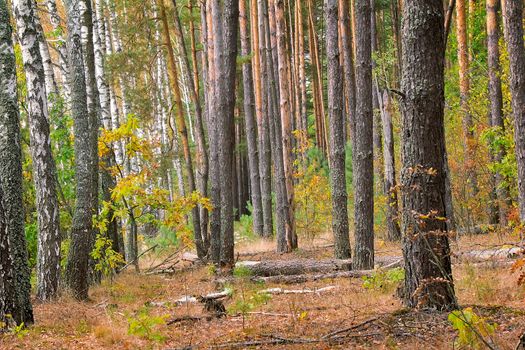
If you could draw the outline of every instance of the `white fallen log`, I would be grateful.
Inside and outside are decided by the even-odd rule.
[[[325,287],[316,289],[308,289],[310,288],[299,289],[289,290],[281,288],[271,288],[259,291],[258,290],[258,294],[270,294],[274,295],[285,294],[319,294],[328,291],[333,290],[337,288],[337,286],[329,286]]]

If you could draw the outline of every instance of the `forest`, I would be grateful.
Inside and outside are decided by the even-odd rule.
[[[524,0],[0,0],[0,349],[152,349],[175,350],[222,349],[525,349],[525,87]]]

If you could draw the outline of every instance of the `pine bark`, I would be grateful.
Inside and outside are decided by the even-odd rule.
[[[198,190],[202,196],[207,197],[207,188],[209,172],[208,167],[209,165],[206,144],[202,109],[198,89],[198,68],[194,66],[194,76],[191,78],[191,69],[184,36],[177,8],[177,4],[176,0],[172,0],[174,8],[174,16],[175,30],[180,50],[180,55],[182,59],[184,69],[185,69],[189,78],[188,84],[190,99],[193,104],[195,112],[195,137],[197,148],[196,157],[196,162],[198,167],[197,172],[197,184]],[[200,232],[205,250],[207,250],[208,242],[207,236],[208,224],[208,212],[203,208],[199,207],[200,217]],[[196,62],[196,57],[195,50],[191,50],[193,54],[192,58],[195,66]],[[194,47],[194,40],[192,39],[192,47]],[[191,20],[190,24],[194,23]],[[192,31],[192,38],[194,34]]]
[[[60,278],[60,236],[59,213],[56,185],[57,178],[55,164],[52,153],[51,147],[49,117],[46,89],[46,78],[38,37],[39,36],[35,5],[32,0],[19,0],[14,2],[14,12],[22,53],[22,57],[26,78],[30,136],[30,144],[33,166],[38,228],[37,286],[37,298],[45,301],[53,299],[57,296]]]
[[[340,13],[341,19],[340,17],[343,64],[343,79],[345,100],[345,106],[349,131],[350,141],[353,142],[355,138],[353,134],[355,130],[355,117],[356,95],[354,60],[353,38],[351,22],[350,21],[350,11],[347,0],[339,0]]]
[[[487,18],[487,35],[488,57],[489,79],[490,119],[490,126],[500,128],[500,132],[503,132],[505,128],[503,114],[503,100],[501,80],[501,70],[499,45],[500,33],[498,15],[500,4],[500,0],[487,0],[486,6]],[[504,176],[498,171],[495,172],[495,185],[497,197],[497,202],[495,206],[498,210],[498,218],[501,225],[506,226],[509,195],[507,187],[504,184]],[[505,150],[499,149],[491,154],[495,162],[500,162],[505,156]]]
[[[169,70],[168,68],[170,86],[173,94],[176,110],[176,123],[182,145],[184,156],[188,183],[189,193],[192,193],[196,190],[194,173],[186,123],[184,116],[184,112],[178,78],[179,75],[176,64],[166,14],[164,0],[157,0],[157,4],[159,9],[159,13],[163,28],[164,42],[166,48]],[[207,254],[204,247],[201,232],[199,207],[197,206],[192,209],[192,218],[195,244],[199,258],[204,258]]]
[[[80,2],[75,0],[66,0],[68,37],[68,58],[71,111],[74,123],[74,135],[76,191],[76,200],[71,233],[71,242],[68,255],[68,263],[66,269],[66,284],[71,290],[75,298],[82,300],[88,300],[89,276],[89,255],[92,249],[92,242],[93,231],[92,218],[96,211],[93,205],[93,192],[92,155],[92,131],[90,127],[90,116],[88,111],[86,87],[86,79],[83,59],[81,35],[81,13]]]
[[[355,4],[356,18],[356,42],[356,107],[355,134],[353,157],[353,182],[355,197],[355,252],[353,258],[355,269],[369,269],[374,267],[374,217],[373,158],[373,121],[372,98],[372,68],[371,45],[371,9],[369,0],[357,0]]]
[[[507,44],[507,50],[509,55],[510,71],[510,85],[514,123],[515,151],[518,170],[518,203],[521,222],[525,222],[525,51],[523,37],[524,33],[523,28],[523,1],[519,0],[505,0],[503,8],[504,28],[505,39]]]
[[[403,68],[402,91],[405,96],[402,101],[403,133],[402,163],[403,235],[403,252],[405,263],[405,280],[404,301],[407,306],[413,307],[449,310],[457,307],[452,278],[450,251],[447,233],[445,198],[445,176],[444,97],[444,34],[443,27],[444,17],[442,0],[405,0],[403,14]]]
[[[342,71],[339,47],[339,11],[338,0],[326,0],[326,23],[327,27],[326,40],[327,51],[328,79],[329,136],[329,152],[331,187],[332,211],[332,229],[334,237],[335,247],[335,259],[348,259],[351,255],[351,251],[349,237],[349,230],[347,200],[345,158],[345,124],[344,112]]]
[[[291,67],[290,66],[290,58],[287,41],[287,32],[285,15],[284,0],[273,0],[275,13],[277,52],[278,59],[279,91],[279,100],[281,120],[282,139],[284,171],[285,178],[287,209],[286,214],[286,234],[287,250],[290,251],[297,248],[297,236],[295,230],[294,191],[293,180],[294,167],[293,164],[294,160],[292,139],[293,125],[292,96],[290,86]]]
[[[263,215],[263,224],[264,226],[263,237],[271,237],[273,233],[272,189],[271,164],[272,159],[269,124],[268,91],[267,87],[268,83],[268,73],[266,63],[267,52],[265,43],[266,39],[266,28],[264,24],[267,20],[264,14],[264,2],[267,0],[252,0],[252,6],[251,10],[252,14],[252,33],[254,50],[254,66],[253,75],[255,86],[256,113],[258,134],[259,138],[259,163],[261,183],[261,196]]]
[[[467,25],[465,3],[466,0],[457,0],[456,11],[456,32],[458,43],[459,76],[460,98],[460,108],[463,115],[462,124],[463,122],[463,133],[465,148],[465,168],[467,177],[468,185],[471,191],[470,196],[476,195],[478,191],[477,178],[474,166],[474,141],[473,121],[469,106],[470,83],[469,70],[469,52],[467,40]]]
[[[5,321],[8,314],[12,316],[13,320],[18,324],[30,325],[34,321],[31,301],[30,297],[31,289],[26,240],[24,229],[24,218],[22,176],[22,157],[16,74],[16,64],[8,9],[6,1],[0,1],[0,321]]]
[[[384,192],[387,196],[386,211],[387,237],[390,241],[399,241],[401,238],[401,234],[399,224],[398,200],[396,174],[395,163],[395,157],[394,142],[392,120],[392,108],[390,96],[387,90],[384,90],[380,101],[381,107],[381,118],[384,142],[383,149],[384,175]]]
[[[264,230],[263,213],[261,195],[261,185],[259,169],[259,152],[257,144],[258,140],[257,137],[255,116],[253,76],[252,75],[252,63],[248,61],[242,65],[243,83],[244,123],[246,136],[249,167],[252,210],[253,224],[253,229],[255,234],[262,237]],[[245,0],[240,0],[240,31],[241,53],[245,58],[251,54],[250,38],[248,27],[248,20],[249,14],[246,10],[246,4]],[[252,22],[251,25],[256,27],[257,23]]]
[[[220,256],[221,264],[227,268],[233,268],[234,262],[233,202],[231,186],[233,174],[232,174],[233,146],[231,135],[233,129],[235,102],[235,84],[237,44],[239,5],[238,0],[213,0],[212,9],[214,21],[213,25],[215,36],[215,60],[217,79],[216,91],[219,133],[219,157],[221,181],[221,252]]]

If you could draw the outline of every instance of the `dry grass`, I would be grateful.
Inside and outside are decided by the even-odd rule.
[[[183,270],[172,275],[140,275],[130,272],[122,273],[112,284],[104,283],[90,291],[91,301],[80,303],[66,296],[52,304],[35,304],[36,323],[26,335],[5,335],[0,338],[0,349],[172,349],[192,345],[202,350],[224,342],[268,338],[269,334],[289,338],[315,339],[335,330],[353,325],[373,317],[379,318],[356,337],[347,340],[342,344],[325,343],[264,346],[258,348],[317,349],[357,348],[396,349],[424,348],[435,349],[452,348],[455,333],[448,323],[446,314],[400,313],[402,307],[391,289],[375,290],[365,289],[360,279],[335,279],[281,287],[289,289],[316,288],[330,285],[338,287],[322,294],[276,295],[254,308],[246,318],[243,329],[243,317],[239,314],[220,319],[180,322],[169,326],[163,323],[150,326],[146,335],[128,334],[130,322],[146,322],[162,315],[168,319],[189,315],[198,316],[204,313],[200,305],[175,305],[166,303],[162,306],[146,306],[151,302],[170,302],[185,295],[210,293],[221,287],[216,285],[207,267]],[[495,338],[501,349],[512,349],[525,329],[524,289],[516,286],[517,276],[511,274],[508,267],[492,268],[463,264],[454,267],[456,290],[461,305],[477,305],[476,312],[499,324]],[[331,247],[315,250],[308,248],[285,256],[272,253],[273,243],[265,241],[242,249],[253,254],[245,259],[284,259],[292,257],[331,257]],[[232,287],[235,291],[234,296],[225,302],[231,311],[244,293],[246,301],[260,289],[275,287],[279,285],[260,285],[238,281]],[[457,243],[462,250],[472,246],[497,244],[498,240],[485,236],[472,238],[463,238]],[[399,245],[378,242],[378,255],[400,255]],[[511,241],[508,236],[499,242]]]

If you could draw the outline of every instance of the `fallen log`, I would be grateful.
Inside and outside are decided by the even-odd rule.
[[[258,291],[258,294],[270,294],[274,295],[285,294],[319,294],[323,292],[329,291],[338,288],[335,286],[328,286],[323,288],[315,289],[310,289],[306,288],[302,289],[288,290],[281,288],[271,288]]]
[[[252,277],[250,281],[257,282],[271,283],[282,284],[298,284],[308,282],[321,280],[325,279],[346,278],[360,278],[364,276],[370,276],[377,270],[359,270],[355,271],[344,271],[334,272],[322,274],[312,274],[290,275],[271,276],[265,277]]]
[[[460,252],[452,254],[458,261],[465,261],[476,262],[496,260],[502,260],[513,259],[518,257],[524,254],[525,250],[521,247],[512,246],[510,247],[503,247],[495,249],[475,250]]]
[[[250,272],[251,276],[267,277],[285,275],[299,275],[317,273],[327,273],[341,271],[350,271],[352,268],[351,260],[327,259],[320,260],[312,259],[292,259],[290,260],[278,260],[256,261],[240,261],[236,263],[236,267],[246,267]],[[375,258],[376,267],[386,267],[391,268],[401,266],[402,262],[402,258],[398,256],[380,256]]]

